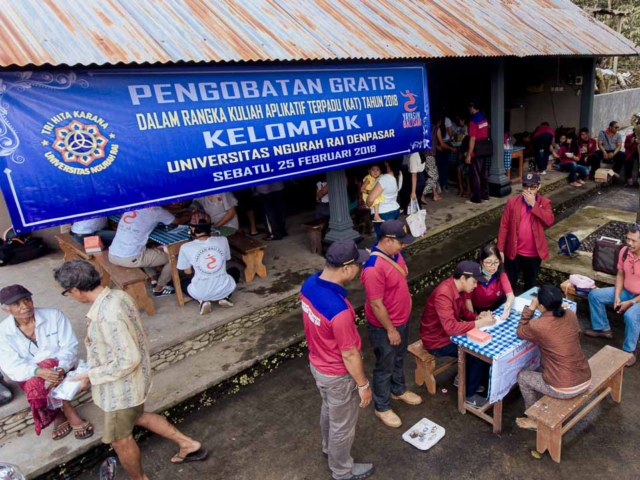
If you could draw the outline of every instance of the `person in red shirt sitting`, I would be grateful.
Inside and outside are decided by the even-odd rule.
[[[555,220],[550,200],[538,193],[540,186],[540,175],[533,173],[528,173],[522,178],[523,190],[522,195],[511,197],[505,206],[499,229],[497,245],[499,251],[512,287],[516,287],[519,274],[523,274],[525,292],[535,286],[538,273],[542,260],[549,258],[548,247],[544,229],[551,226]]]
[[[420,337],[426,350],[437,357],[457,357],[458,351],[456,345],[451,342],[450,337],[464,334],[473,329],[493,324],[494,320],[490,312],[486,311],[478,315],[467,309],[465,305],[463,295],[473,292],[479,282],[484,280],[480,267],[477,263],[470,261],[462,261],[457,265],[453,276],[445,280],[436,287],[429,297],[421,317]],[[466,403],[479,408],[486,403],[487,399],[479,395],[485,390],[480,384],[488,366],[485,362],[469,354],[467,358],[466,381]]]
[[[497,246],[489,244],[484,246],[480,251],[478,261],[482,270],[483,279],[479,280],[477,286],[471,294],[465,294],[465,304],[469,310],[478,313],[485,311],[494,311],[504,304],[504,312],[501,316],[502,320],[506,320],[509,316],[512,307],[515,301],[515,296],[507,275],[504,271]]]
[[[589,136],[589,128],[582,128],[579,132],[578,144],[580,156],[578,164],[590,168],[589,176],[589,180],[594,180],[596,171],[600,166],[600,158],[597,153],[598,149],[596,139]]]
[[[358,249],[353,241],[334,242],[327,250],[325,268],[307,279],[301,289],[301,309],[309,353],[310,367],[322,400],[320,421],[322,438],[322,450],[335,479],[363,479],[373,474],[374,468],[372,464],[356,464],[351,455],[351,448],[354,440],[359,407],[364,408],[371,402],[372,392],[364,370],[361,352],[361,339],[355,323],[355,312],[347,298],[347,291],[343,286],[358,276],[360,265],[368,259],[368,252]]]
[[[580,151],[577,143],[572,133],[567,134],[565,142],[560,147],[558,154],[560,158],[560,171],[569,173],[568,181],[571,186],[580,187],[585,184],[584,179],[589,175],[589,169],[585,166],[578,164],[578,161],[580,157]]]
[[[632,174],[634,163],[640,159],[639,155],[638,146],[640,139],[640,125],[634,128],[633,132],[626,136],[624,145],[625,149],[625,157],[624,170],[627,186],[634,186]]]

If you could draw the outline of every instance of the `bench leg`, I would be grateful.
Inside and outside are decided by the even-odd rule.
[[[466,353],[462,347],[458,347],[458,409],[460,413],[465,414],[466,412],[465,404],[466,378]]]
[[[242,256],[243,263],[245,264],[245,283],[251,283],[256,275],[264,279],[267,275],[266,267],[263,263],[264,252],[263,250],[259,250]]]
[[[155,314],[155,305],[153,301],[149,296],[146,289],[145,282],[137,282],[139,283],[132,284],[128,286],[124,289],[135,301],[139,308],[143,310],[150,316]]]
[[[493,433],[497,434],[501,434],[502,421],[502,417],[503,403],[504,402],[500,401],[493,404]]]
[[[611,388],[611,395],[614,402],[619,403],[621,402],[622,386],[623,381],[623,377],[624,367],[611,379],[608,386]]]
[[[309,230],[308,235],[309,233],[310,251],[313,254],[317,253],[321,255],[322,249],[322,231],[318,229],[312,229],[314,230]]]
[[[536,450],[541,454],[548,450],[551,457],[555,462],[560,463],[561,457],[562,429],[562,425],[560,425],[554,429],[551,429],[547,426],[541,423],[538,423],[537,430],[537,441]]]
[[[62,250],[64,254],[64,262],[74,261],[75,257],[75,252],[64,244],[64,243],[59,242],[59,245]]]
[[[436,381],[433,373],[435,366],[435,362],[429,360],[428,362],[417,359],[416,361],[415,380],[417,385],[420,386],[426,382],[426,387],[428,392],[433,395],[436,393]]]

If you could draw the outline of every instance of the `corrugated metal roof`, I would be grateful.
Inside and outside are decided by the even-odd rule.
[[[271,60],[428,58],[470,56],[609,55],[640,55],[638,47],[581,10],[568,0],[3,0],[0,10],[0,66],[113,64],[117,63],[224,62]]]

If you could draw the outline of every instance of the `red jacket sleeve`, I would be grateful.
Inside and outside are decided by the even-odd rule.
[[[633,134],[628,134],[625,139],[624,146],[625,150],[631,149],[633,146]]]
[[[555,219],[550,200],[543,196],[539,201],[536,202],[532,208],[531,212],[543,223],[545,227],[549,227],[553,225]]]
[[[462,335],[475,328],[475,324],[472,322],[461,322],[456,317],[454,308],[450,298],[445,294],[438,294],[435,300],[435,308],[438,314],[439,320],[447,335],[451,336],[456,335]],[[475,315],[469,312],[472,316],[473,315],[475,319]]]
[[[505,253],[505,249],[508,231],[512,209],[512,202],[508,201],[505,207],[503,214],[501,218],[497,242],[497,247],[500,252]]]

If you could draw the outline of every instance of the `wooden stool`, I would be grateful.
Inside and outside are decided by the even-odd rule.
[[[415,379],[415,383],[419,386],[426,382],[426,387],[428,391],[432,395],[436,393],[436,383],[435,376],[456,365],[457,359],[455,358],[448,361],[436,369],[436,361],[437,357],[428,352],[424,347],[422,341],[420,340],[408,346],[408,350],[415,358],[416,362]]]
[[[322,255],[322,234],[323,230],[327,224],[328,220],[327,218],[320,218],[303,224],[307,232],[309,239],[310,247],[310,251],[312,254],[315,253]]]
[[[257,275],[262,278],[267,277],[267,269],[263,262],[266,245],[257,240],[237,232],[227,238],[233,253],[240,258],[245,266],[244,275],[246,283],[251,283]]]

